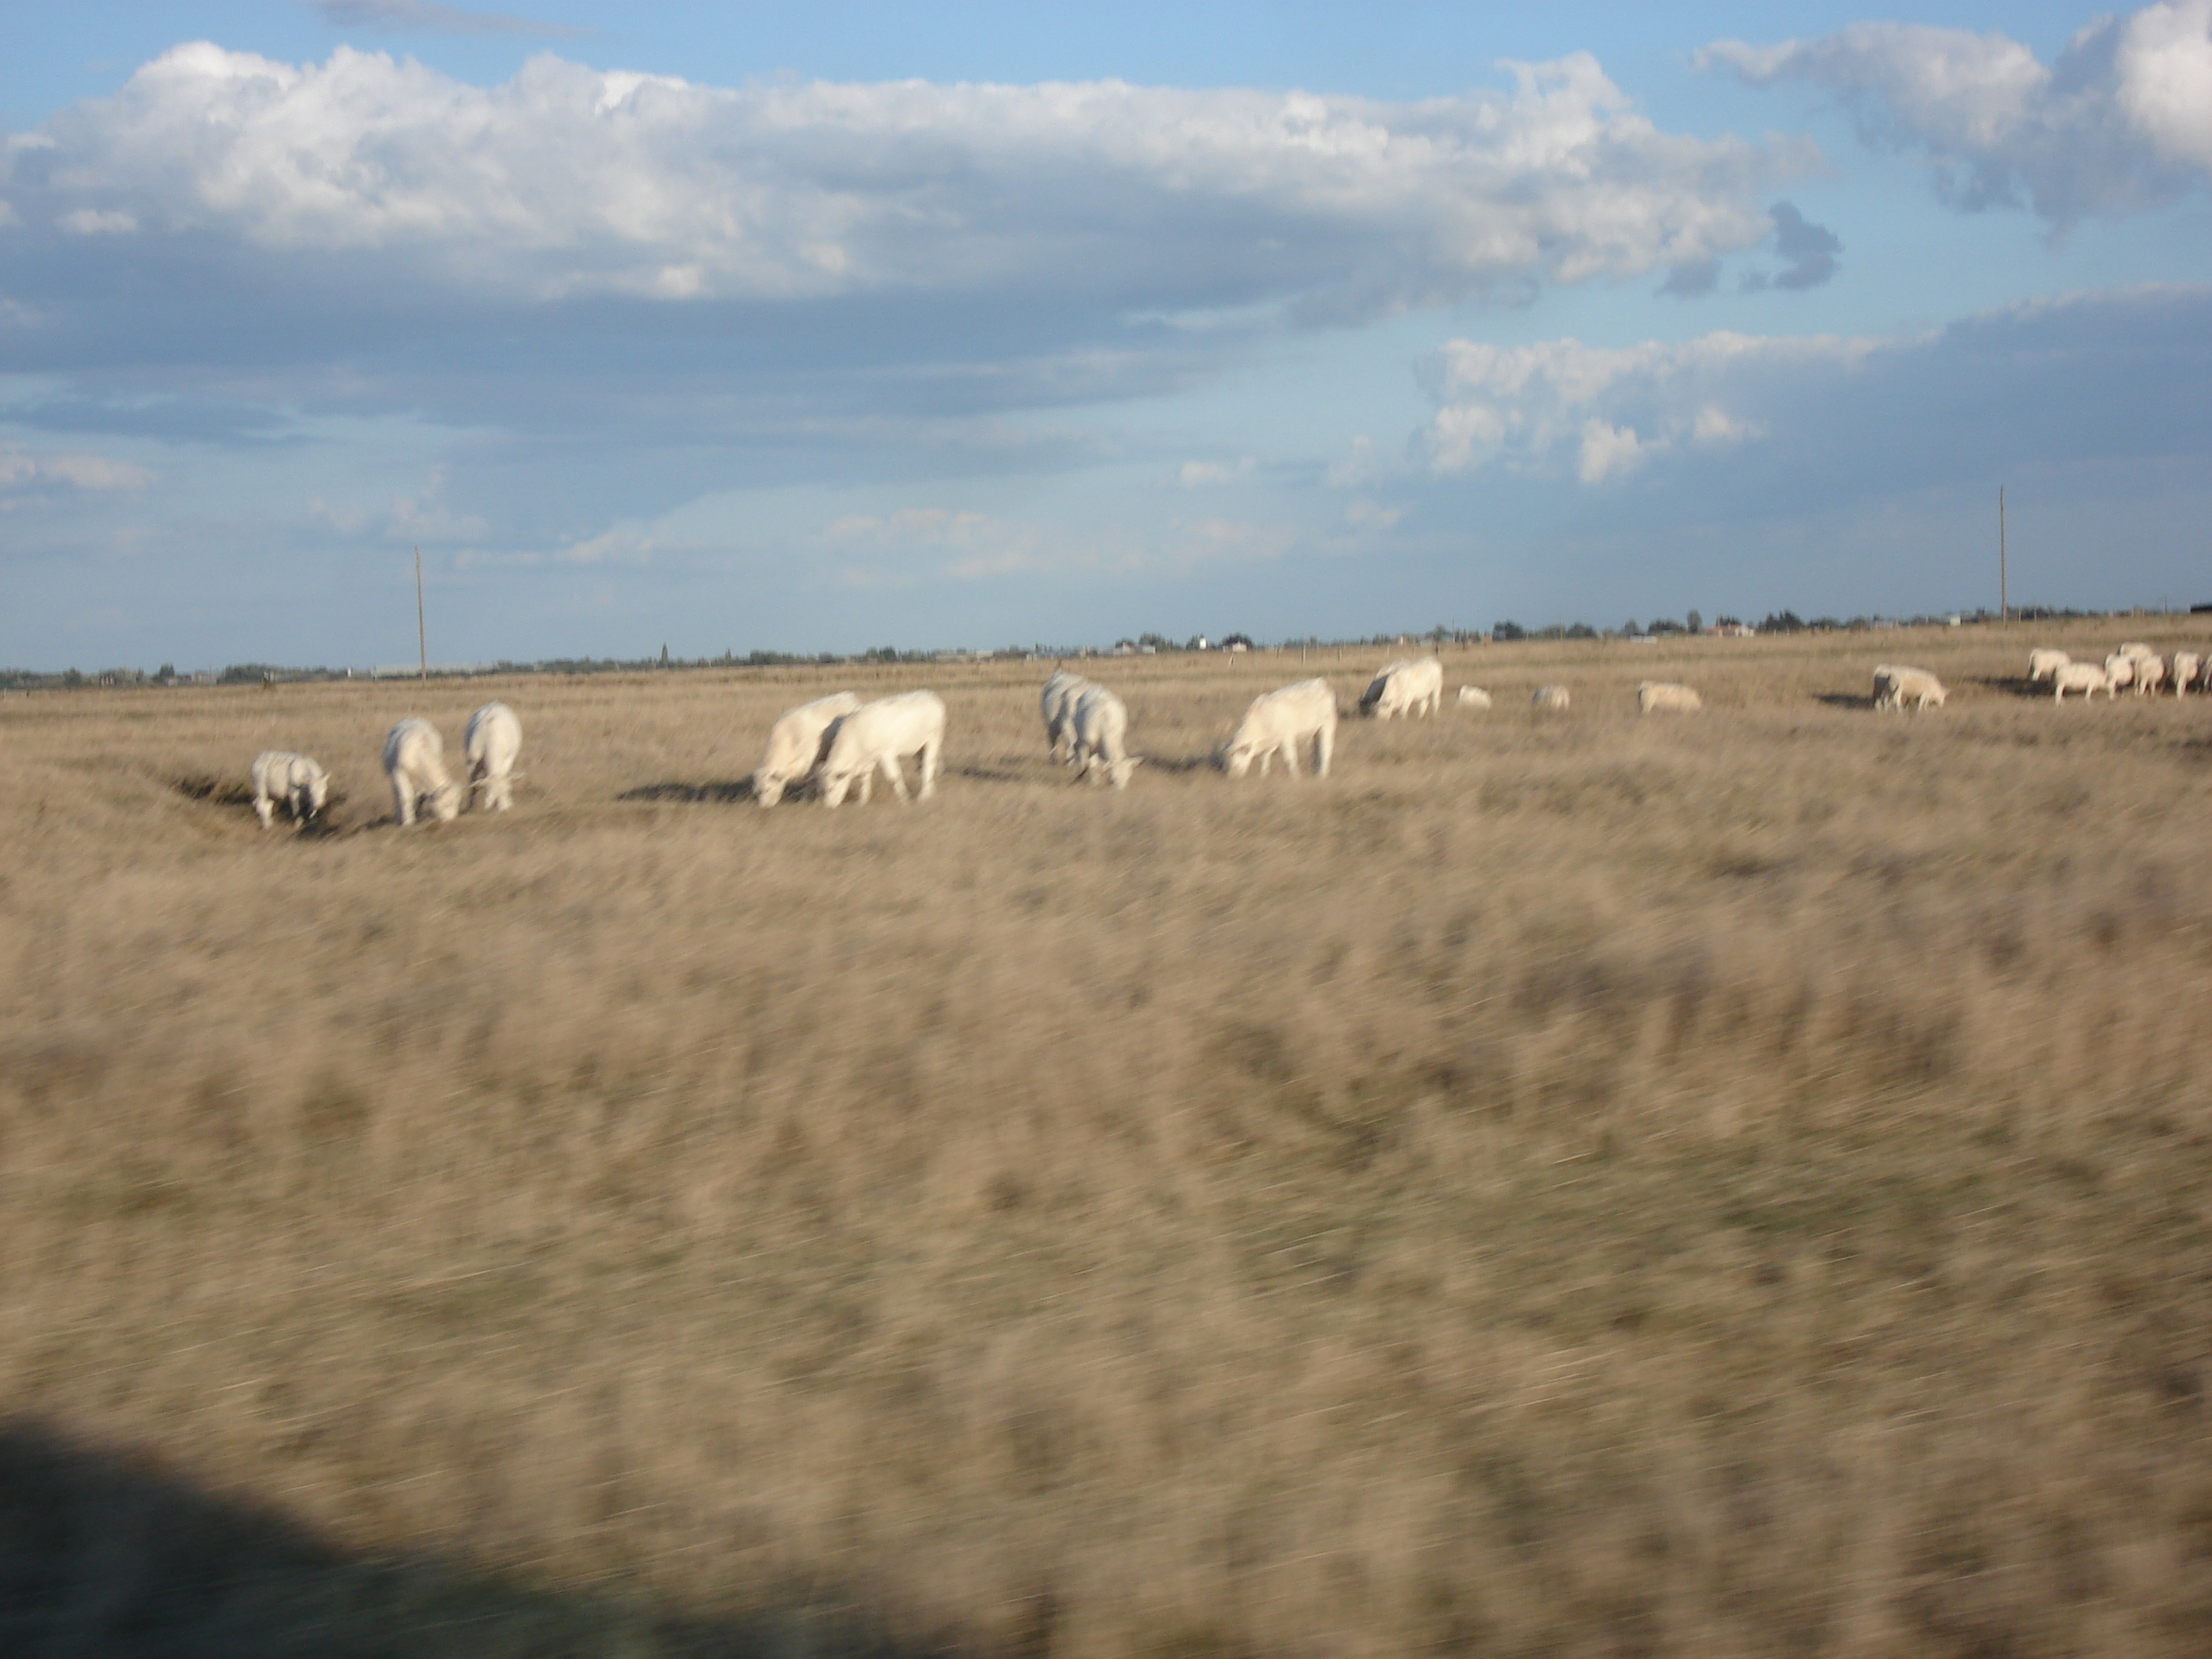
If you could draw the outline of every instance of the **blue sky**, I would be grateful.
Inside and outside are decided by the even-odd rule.
[[[1137,632],[1335,635],[1449,623],[1940,610],[1994,602],[1995,491],[2008,489],[2014,600],[2100,607],[2212,599],[2212,0],[2112,14],[2051,5],[1395,6],[448,6],[422,0],[269,0],[11,16],[0,72],[0,665],[392,663],[412,654],[412,549],[422,547],[437,659],[1097,641]]]

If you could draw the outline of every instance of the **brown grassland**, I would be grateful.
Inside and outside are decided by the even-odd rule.
[[[1045,760],[1032,663],[61,694],[0,699],[0,1649],[40,1653],[1331,1655],[2203,1655],[2212,1625],[2212,700],[2031,701],[2017,682],[2029,644],[2205,643],[2209,620],[1450,651],[1443,719],[1343,726],[1331,779],[1227,781],[1200,762],[1255,691],[1303,677],[1297,653],[1101,660],[1150,762],[1124,795],[1074,787]],[[951,709],[946,775],[930,804],[755,808],[742,783],[776,711],[838,687],[939,690]],[[496,694],[526,724],[517,810],[399,832],[375,764],[386,726],[420,712],[447,734]],[[344,792],[320,833],[260,832],[241,796],[247,763],[269,745],[318,755]],[[1866,707],[1875,660],[1926,665],[1954,687],[1948,708],[1900,717]],[[1703,715],[1638,718],[1639,678],[1698,684]],[[1348,708],[1379,653],[1322,662]],[[1567,684],[1573,709],[1540,718],[1528,691]],[[1449,706],[1467,681],[1499,693],[1487,715]]]

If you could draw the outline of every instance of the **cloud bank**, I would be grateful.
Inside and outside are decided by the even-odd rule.
[[[1816,40],[1760,46],[1730,40],[1705,47],[1695,58],[1701,66],[1728,70],[1753,87],[1800,82],[1831,93],[1850,109],[1867,143],[1926,155],[1939,196],[1961,210],[2025,206],[2060,228],[2092,216],[2123,214],[2160,204],[2212,182],[2212,0],[2167,0],[2121,17],[2101,17],[2075,35],[2054,64],[2045,66],[2028,48],[2005,36],[1896,23],[1862,23]]]
[[[1721,331],[1684,342],[1601,348],[1569,337],[1508,348],[1456,338],[1416,367],[1436,409],[1412,443],[1423,471],[1437,481],[1493,470],[1533,480],[1575,478],[1583,487],[1617,486],[1663,461],[1686,471],[1702,463],[1705,483],[1725,476],[1729,495],[1746,500],[1785,477],[1866,501],[1995,469],[2077,466],[2194,456],[2212,430],[2212,288],[2149,286],[1996,308],[1923,335],[1888,337],[1761,337]]]
[[[531,303],[611,295],[657,301],[800,302],[874,295],[1082,294],[1092,303],[1181,314],[1259,305],[1324,322],[1695,263],[1758,245],[1772,232],[1759,196],[1807,160],[1804,149],[1661,132],[1585,54],[1510,69],[1512,90],[1398,105],[1301,93],[1154,88],[1110,82],[1034,85],[773,83],[726,89],[537,57],[506,85],[478,89],[413,62],[342,46],[321,64],[293,65],[202,42],[178,46],[139,70],[114,97],[81,103],[7,146],[0,187],[17,216],[7,236],[137,244],[141,259],[185,240],[297,258],[309,274],[320,257],[431,289]]]

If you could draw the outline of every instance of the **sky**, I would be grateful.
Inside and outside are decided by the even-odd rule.
[[[0,667],[411,662],[419,548],[433,662],[1110,642],[1140,632],[1329,638],[1454,626],[1993,609],[2002,487],[2012,603],[2103,609],[2212,600],[2212,0],[2105,13],[2030,0],[1873,11],[1846,4],[811,4],[264,0],[65,9],[0,3]]]

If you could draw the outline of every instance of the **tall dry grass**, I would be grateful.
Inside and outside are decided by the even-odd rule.
[[[1034,693],[1049,664],[52,696],[1,702],[0,1408],[97,1448],[139,1449],[219,1498],[276,1506],[344,1557],[433,1559],[538,1591],[730,1618],[814,1601],[863,1607],[877,1638],[1030,1654],[2199,1654],[2212,1644],[2212,1065],[2211,702],[2047,703],[2017,687],[2031,634],[1981,629],[1814,639],[1492,647],[1448,654],[1448,683],[1492,686],[1495,712],[1345,728],[1331,780],[1228,781],[1199,763],[1254,692],[1316,671],[1297,655],[1100,662],[1151,761],[1125,795],[1073,787],[1045,759]],[[846,684],[866,695],[926,683],[950,705],[946,778],[928,805],[756,809],[741,784],[778,709]],[[447,730],[497,694],[526,726],[519,810],[400,833],[374,768],[385,726],[420,712]],[[325,835],[263,834],[234,793],[253,753],[276,744],[317,754],[348,793]],[[1923,717],[1867,709],[1874,660],[1934,667],[1954,700]],[[579,1615],[569,1651],[690,1650],[676,1637]],[[1698,684],[1704,715],[1638,719],[1641,678]],[[1348,706],[1374,664],[1351,653],[1322,663]],[[1525,708],[1539,683],[1572,687],[1564,716]],[[2036,629],[2081,655],[2119,631]],[[98,1622],[72,1589],[38,1618]],[[461,1597],[485,1631],[526,1615]]]

